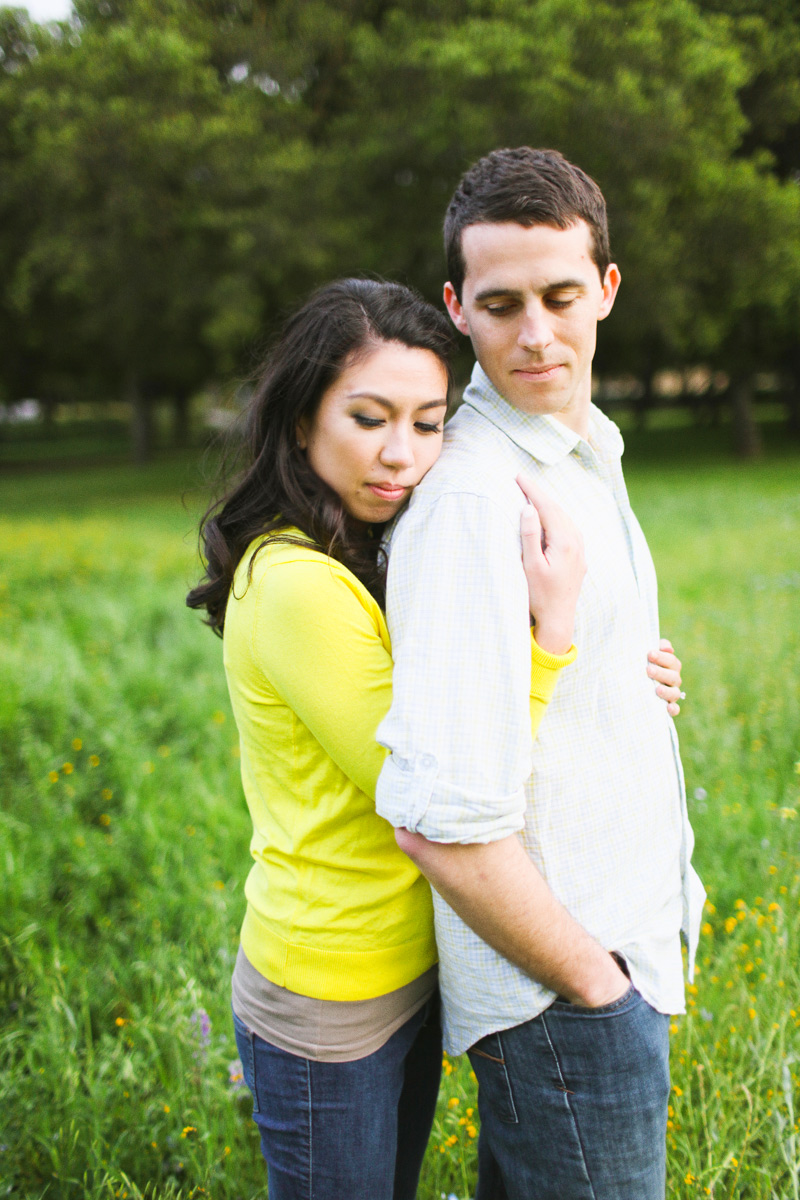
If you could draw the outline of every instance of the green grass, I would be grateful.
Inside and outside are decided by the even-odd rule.
[[[65,1198],[210,1196],[217,1200],[247,1200],[267,1194],[257,1141],[237,1074],[228,1007],[229,978],[242,912],[248,829],[218,642],[182,602],[196,571],[194,526],[201,501],[190,458],[177,458],[144,470],[122,467],[49,475],[17,475],[0,481],[0,606],[2,638],[0,825],[0,1196]],[[712,897],[688,1011],[672,1032],[674,1093],[669,1138],[670,1195],[796,1199],[800,1193],[798,1058],[800,1051],[800,773],[800,563],[800,470],[790,457],[746,467],[668,453],[669,462],[628,465],[630,495],[653,548],[661,580],[662,624],[683,657],[687,697],[679,724],[697,845],[695,859]],[[419,1194],[427,1200],[475,1193],[474,1085],[466,1059],[446,1064],[440,1106]]]

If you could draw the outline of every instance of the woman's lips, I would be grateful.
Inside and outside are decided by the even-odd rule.
[[[385,500],[397,500],[403,497],[408,489],[407,487],[388,484],[375,484],[371,483],[366,486],[378,497]]]

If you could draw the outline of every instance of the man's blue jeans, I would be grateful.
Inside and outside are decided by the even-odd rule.
[[[442,1059],[438,993],[375,1053],[348,1063],[319,1062],[293,1055],[259,1038],[234,1015],[236,1039],[245,1078],[254,1098],[254,1119],[260,1130],[262,1152],[267,1164],[269,1200],[413,1200],[435,1110]]]
[[[468,1052],[479,1083],[480,1138],[478,1200],[664,1200],[666,1153],[665,1143],[669,1081],[669,1017],[654,1011],[631,985],[627,993],[611,1004],[590,1010],[558,1000],[537,1017],[521,1025],[482,1038]]]

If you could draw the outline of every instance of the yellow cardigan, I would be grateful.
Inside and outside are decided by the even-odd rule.
[[[250,848],[254,862],[246,883],[247,908],[242,929],[242,946],[250,962],[273,983],[310,997],[342,1001],[373,998],[411,982],[437,960],[429,886],[412,862],[397,848],[392,827],[374,812],[375,785],[387,752],[373,736],[391,704],[392,648],[383,612],[368,591],[343,565],[308,547],[270,542],[256,554],[249,583],[246,574],[259,539],[250,546],[238,567],[227,607],[224,634],[224,664],[240,741],[242,782],[254,828]],[[532,639],[531,719],[535,733],[561,667],[574,660],[575,650],[560,658],[541,651]]]

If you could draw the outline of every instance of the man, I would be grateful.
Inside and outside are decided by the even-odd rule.
[[[555,151],[496,150],[466,172],[444,222],[449,275],[444,301],[457,328],[470,337],[478,360],[461,408],[448,427],[443,455],[416,492],[391,541],[387,604],[394,656],[394,703],[377,736],[391,750],[378,785],[378,811],[397,827],[397,839],[434,886],[446,1044],[453,1054],[468,1050],[480,1085],[479,1200],[660,1200],[664,1198],[669,1016],[684,1009],[680,930],[688,941],[691,970],[704,893],[690,862],[692,841],[674,726],[653,687],[658,629],[655,574],[647,545],[628,501],[620,464],[623,443],[615,426],[591,404],[591,368],[598,324],[611,312],[621,276],[610,257],[604,199],[595,183]],[[527,591],[520,561],[519,519],[525,499],[514,480],[521,471],[566,510],[583,535],[587,568],[576,615],[577,662],[563,671],[534,745],[528,722],[530,647]]]

